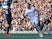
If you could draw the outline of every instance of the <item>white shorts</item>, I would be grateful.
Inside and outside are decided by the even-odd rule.
[[[29,21],[31,22],[33,26],[37,25],[39,21],[38,18],[35,18]]]

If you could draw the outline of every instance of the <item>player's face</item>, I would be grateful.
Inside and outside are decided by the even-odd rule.
[[[27,8],[31,9],[29,8],[32,7],[28,4],[27,3]]]

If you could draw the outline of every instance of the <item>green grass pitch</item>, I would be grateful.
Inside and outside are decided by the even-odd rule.
[[[50,35],[44,34],[44,37],[42,38],[40,38],[38,34],[11,34],[11,36],[5,36],[5,34],[0,34],[0,39],[52,39],[52,35]]]

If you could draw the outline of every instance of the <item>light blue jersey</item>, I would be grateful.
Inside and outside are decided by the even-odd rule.
[[[36,8],[32,7],[30,8],[32,9],[27,9],[26,12],[26,16],[27,14],[30,18],[30,21],[34,27],[35,24],[38,24],[38,18],[36,12],[35,14]]]

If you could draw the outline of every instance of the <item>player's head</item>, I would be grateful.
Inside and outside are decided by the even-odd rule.
[[[28,10],[29,9],[31,8],[31,4],[29,3],[27,3]]]

